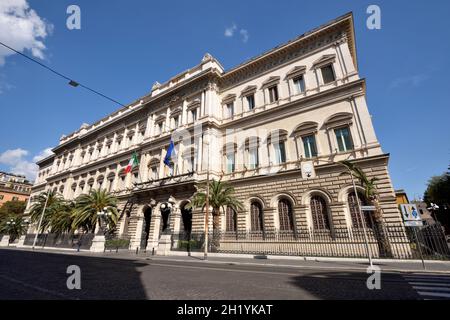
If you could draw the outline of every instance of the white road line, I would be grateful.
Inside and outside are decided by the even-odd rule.
[[[418,281],[433,282],[446,283],[450,283],[450,278],[438,278],[420,277],[416,277],[412,278],[406,277],[404,278],[408,281],[413,281],[411,282]]]
[[[450,288],[441,288],[433,287],[417,286],[413,286],[413,289],[418,290],[434,291],[434,292],[438,291],[439,292],[450,292]]]
[[[450,283],[433,283],[427,282],[423,281],[425,282],[407,282],[410,284],[414,286],[425,286],[430,285],[444,287],[450,287]]]
[[[418,294],[422,296],[440,297],[445,298],[450,298],[450,293],[444,293],[428,292],[423,292],[419,291]]]

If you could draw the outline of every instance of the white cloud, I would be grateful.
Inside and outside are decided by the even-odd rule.
[[[228,27],[226,28],[224,33],[225,37],[229,37],[229,38],[233,37],[236,32],[237,31],[239,30],[239,34],[241,35],[242,41],[243,43],[247,43],[249,39],[249,34],[248,30],[244,29],[239,29],[238,27],[234,22],[231,27]]]
[[[405,86],[414,87],[418,87],[424,82],[429,79],[429,76],[424,74],[419,74],[410,76],[404,77],[402,77],[395,79],[390,83],[389,87],[390,89],[394,89]]]
[[[8,150],[0,154],[0,163],[9,167],[8,171],[12,173],[26,176],[30,181],[34,181],[38,170],[38,166],[34,163],[52,154],[51,148],[47,148],[42,151],[38,154],[33,157],[31,162],[27,158],[29,151],[19,148],[11,150]]]
[[[46,47],[43,41],[48,35],[52,33],[53,26],[38,15],[29,5],[26,0],[0,0],[0,40],[6,44],[21,52],[25,50],[29,50],[33,56],[42,59],[44,58],[44,51]],[[12,51],[0,45],[0,66],[4,64],[6,57],[15,54]]]
[[[33,162],[37,162],[48,157],[49,156],[53,154],[52,149],[53,148],[46,148],[33,158]]]
[[[249,38],[249,34],[248,30],[244,29],[242,29],[241,28],[240,33],[242,37],[242,41],[245,43],[247,43]]]
[[[28,151],[19,148],[12,150],[8,150],[0,154],[0,163],[8,165],[14,165],[24,157],[28,155]]]
[[[225,29],[225,34],[224,32],[225,37],[233,37],[234,34],[237,29],[237,25],[233,23],[233,25],[232,26]]]

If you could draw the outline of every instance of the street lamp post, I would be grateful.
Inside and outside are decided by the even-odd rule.
[[[50,188],[47,193],[46,199],[43,210],[42,211],[40,219],[37,230],[36,229],[36,234],[33,242],[32,249],[34,250],[37,240],[43,219],[48,202],[49,198],[50,190]]]
[[[97,212],[98,222],[99,222],[99,226],[97,234],[100,235],[104,235],[105,233],[105,232],[102,225],[102,219],[105,220],[106,225],[108,221],[107,218],[111,216],[112,215],[111,212],[108,212],[108,207],[104,207],[102,211]]]
[[[208,244],[209,224],[209,193],[210,195],[209,177],[209,135],[206,144],[208,148],[207,149],[207,162],[206,169],[207,173],[206,182],[206,196],[205,207],[206,205],[205,212],[205,231],[204,252],[204,260],[207,260],[208,248]]]

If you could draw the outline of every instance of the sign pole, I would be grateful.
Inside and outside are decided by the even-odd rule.
[[[419,253],[421,258],[423,269],[426,270],[426,267],[422,251],[419,241],[417,232],[416,228],[418,227],[412,227],[414,231],[414,235],[416,240],[416,244],[418,247]]]

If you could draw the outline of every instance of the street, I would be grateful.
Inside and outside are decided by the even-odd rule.
[[[381,290],[369,290],[366,285],[368,275],[363,271],[298,269],[285,267],[216,264],[202,261],[172,261],[153,259],[129,259],[40,252],[8,250],[0,250],[0,300],[19,299],[144,299],[173,300],[183,299],[190,300],[224,300],[231,299],[241,300],[262,299],[266,300],[329,299],[444,299],[450,297],[450,275],[436,274],[405,274],[381,272]],[[66,272],[69,265],[79,266],[81,271],[81,290],[68,290],[66,283],[69,276]]]

